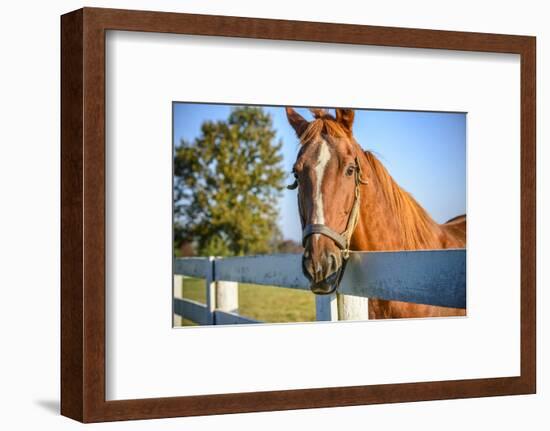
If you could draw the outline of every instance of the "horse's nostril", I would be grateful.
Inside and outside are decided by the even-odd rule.
[[[304,258],[302,260],[302,266],[304,271],[304,275],[308,277],[313,280],[315,275],[314,267],[313,264],[312,260],[308,258],[304,255]]]
[[[337,257],[334,253],[332,253],[329,255],[330,265],[330,272],[331,274],[335,272],[339,269],[339,261]]]

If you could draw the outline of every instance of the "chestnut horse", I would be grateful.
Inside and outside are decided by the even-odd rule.
[[[335,117],[322,109],[310,109],[314,117],[310,123],[292,108],[286,108],[287,118],[300,140],[300,147],[293,171],[296,182],[288,188],[298,188],[298,205],[302,225],[304,250],[302,265],[304,275],[311,281],[311,290],[317,294],[328,294],[334,292],[341,279],[349,251],[374,251],[464,248],[466,244],[466,216],[458,216],[443,224],[436,223],[411,195],[405,191],[396,183],[382,164],[371,152],[363,150],[353,137],[354,110],[337,108]],[[369,318],[431,317],[464,315],[466,310],[386,300],[368,299]]]

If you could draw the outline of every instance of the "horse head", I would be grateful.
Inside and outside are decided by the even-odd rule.
[[[295,183],[288,188],[298,188],[298,206],[302,225],[304,253],[302,259],[302,271],[311,283],[310,288],[315,294],[329,294],[335,291],[340,282],[349,253],[350,240],[359,218],[360,186],[365,183],[361,175],[359,160],[361,149],[354,139],[352,133],[354,111],[350,109],[336,109],[335,117],[322,109],[311,109],[314,119],[309,122],[292,108],[286,108],[287,118],[300,140],[300,149],[293,167]]]

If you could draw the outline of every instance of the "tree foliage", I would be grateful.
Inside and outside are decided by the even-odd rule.
[[[270,115],[258,107],[241,107],[233,109],[226,121],[207,121],[202,124],[201,133],[193,142],[182,141],[175,151],[174,163],[175,239],[176,245],[190,241],[199,255],[236,255],[268,253],[274,250],[281,236],[277,225],[278,211],[278,199],[283,187],[284,172],[281,165],[282,158],[281,154],[282,142],[277,142]]]

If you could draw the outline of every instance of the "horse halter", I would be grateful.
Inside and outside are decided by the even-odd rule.
[[[303,228],[302,239],[302,244],[305,248],[305,244],[308,237],[314,234],[321,234],[333,240],[336,245],[341,249],[342,257],[346,261],[349,257],[349,247],[353,233],[357,225],[359,217],[360,195],[360,186],[368,184],[368,180],[363,180],[361,176],[361,169],[357,157],[355,159],[355,180],[354,201],[347,222],[345,230],[341,233],[338,233],[329,227],[323,224],[308,224]],[[287,188],[292,190],[298,188],[298,182],[296,181],[291,185],[287,186]]]

